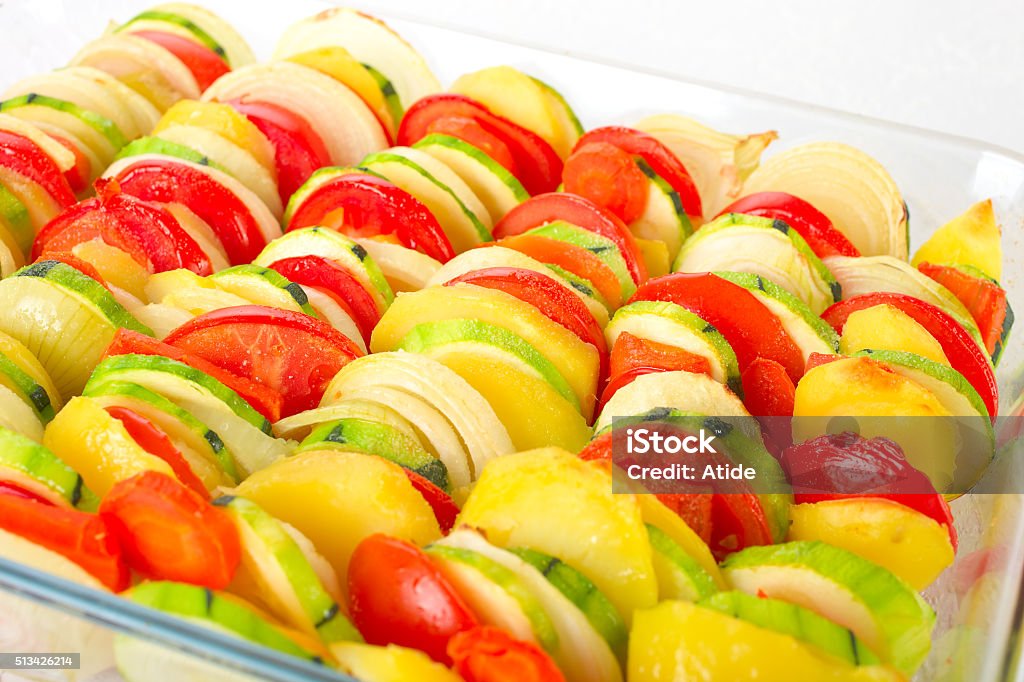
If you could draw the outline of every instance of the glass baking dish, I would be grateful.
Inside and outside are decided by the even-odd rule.
[[[977,201],[991,197],[1005,233],[1005,285],[1018,312],[1024,307],[1024,156],[982,143],[735,90],[677,79],[671,73],[643,71],[457,31],[423,21],[377,13],[420,50],[445,84],[462,73],[495,64],[510,63],[553,84],[570,100],[586,127],[616,123],[629,124],[650,113],[679,112],[729,132],[779,131],[780,139],[769,148],[768,154],[811,140],[840,140],[860,147],[881,161],[896,179],[910,208],[912,244],[919,244],[933,229]],[[111,644],[115,637],[134,637],[145,651],[177,673],[173,680],[347,680],[344,676],[136,606],[0,559],[0,651],[82,652],[81,671],[33,673],[0,672],[2,682],[18,679],[116,681]],[[956,562],[925,595],[939,614],[931,658],[915,679],[974,682],[1024,678],[1019,660],[1019,594],[1024,562],[1024,496],[970,494],[952,502],[961,542]],[[62,65],[85,42],[101,33],[109,19],[125,20],[154,0],[97,0],[87,3],[0,3],[0,81],[10,83],[21,76]],[[201,3],[225,17],[248,39],[262,59],[268,57],[282,27],[329,5],[308,0],[260,4],[257,12],[250,2],[205,0]],[[1002,414],[1018,408],[1024,384],[1024,343],[1011,343],[998,370]]]

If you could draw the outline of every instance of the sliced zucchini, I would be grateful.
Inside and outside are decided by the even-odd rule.
[[[453,190],[420,165],[407,157],[389,152],[372,153],[360,162],[360,167],[368,169],[383,176],[391,182],[415,197],[426,206],[440,223],[456,252],[460,253],[492,239],[490,231],[480,219],[459,197]]]
[[[494,222],[498,221],[509,211],[520,203],[528,199],[529,195],[515,176],[480,149],[456,137],[440,134],[431,134],[416,142],[412,147],[422,150],[450,168],[462,179],[483,204]]]
[[[238,265],[210,275],[209,280],[217,287],[229,293],[247,299],[253,303],[306,314],[314,318],[319,317],[310,304],[303,288],[271,269],[257,265]]]
[[[243,551],[239,573],[234,580],[235,591],[242,596],[266,605],[271,613],[290,626],[329,643],[339,641],[362,641],[362,637],[347,618],[332,594],[338,592],[337,583],[328,590],[300,545],[293,537],[294,531],[253,502],[242,497],[222,496],[213,503],[226,511],[238,529]]]
[[[87,387],[90,392],[101,390],[100,386],[106,382],[135,383],[166,398],[218,433],[232,454],[240,475],[244,477],[287,455],[290,449],[286,443],[271,436],[271,424],[234,391],[208,375],[179,362],[160,356],[120,355],[106,358],[97,368]]]
[[[839,351],[839,338],[834,329],[811,311],[805,303],[775,283],[759,275],[746,273],[716,271],[714,274],[748,290],[774,315],[778,318],[788,335],[801,350],[805,362],[811,353],[832,354]]]
[[[364,419],[347,417],[319,425],[299,444],[296,452],[327,449],[357,452],[380,456],[422,476],[443,490],[450,490],[448,475],[444,463],[427,452],[415,436],[411,436],[387,424]]]
[[[725,385],[737,395],[742,395],[742,387],[737,357],[727,340],[716,328],[685,308],[671,302],[653,301],[636,301],[620,308],[605,329],[608,346],[612,347],[620,334],[626,332],[654,342],[677,347],[706,358],[711,366],[712,378]]]
[[[383,273],[364,247],[337,231],[318,227],[310,227],[290,231],[269,243],[253,262],[254,265],[266,267],[280,260],[311,255],[317,256],[336,262],[347,270],[361,282],[377,303],[379,310],[383,313],[394,300],[394,295]]]
[[[218,434],[191,414],[163,396],[137,384],[115,381],[102,381],[88,384],[84,394],[102,406],[118,405],[132,410],[152,422],[174,442],[203,458],[205,463],[190,461],[192,468],[204,483],[215,483],[219,485],[234,485],[239,481],[239,475],[232,455]],[[214,489],[216,485],[207,485],[208,489]]]
[[[640,216],[628,226],[636,238],[664,242],[668,250],[670,261],[674,261],[683,243],[693,232],[691,221],[686,214],[679,194],[644,161],[638,157],[635,160],[640,169],[649,179],[648,199],[643,212]]]

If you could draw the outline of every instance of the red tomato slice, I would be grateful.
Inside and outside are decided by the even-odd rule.
[[[793,383],[797,383],[804,372],[804,360],[801,351],[786,332],[778,318],[774,315],[747,290],[710,273],[675,273],[650,280],[638,288],[631,300],[656,300],[673,302],[695,313],[722,333],[737,355],[741,371],[745,370],[758,356],[771,359],[783,366]]]
[[[347,363],[363,354],[354,342],[326,323],[302,313],[255,305],[220,309],[198,316],[173,331],[165,338],[165,342],[206,360],[233,374],[252,380],[277,392],[282,396],[282,416],[286,417],[317,406],[329,382]]]
[[[583,146],[577,146],[565,162],[562,177],[565,191],[585,197],[614,214],[627,224],[631,223],[641,216],[648,200],[649,180],[630,154],[615,145],[604,142],[593,142]]]
[[[97,238],[128,253],[133,259],[152,273],[184,268],[204,276],[213,272],[209,257],[166,209],[121,192],[116,180],[98,179],[95,184],[99,196],[79,203],[59,214],[40,231],[33,245],[32,257],[36,258],[45,251],[70,251],[79,244]]]
[[[183,204],[212,227],[225,249],[232,264],[251,263],[267,243],[257,222],[241,199],[202,170],[177,162],[171,158],[141,160],[124,169],[117,178],[122,191],[143,200],[165,204],[175,202]]]
[[[186,66],[195,78],[200,90],[205,91],[214,81],[231,70],[229,66],[223,57],[206,46],[182,36],[161,31],[138,31],[130,34],[147,40],[160,46],[172,54]]]
[[[720,561],[730,554],[751,546],[772,544],[773,540],[765,512],[758,497],[751,493],[735,493],[713,494],[711,507],[712,521],[712,534],[709,546],[716,559]]]
[[[0,480],[0,495],[8,495],[34,502],[47,506],[55,506],[52,502],[9,481]]]
[[[755,416],[789,417],[793,415],[795,396],[795,386],[782,365],[768,358],[758,357],[748,365],[741,375],[744,394],[744,403],[748,411]]]
[[[350,559],[347,577],[351,616],[354,624],[369,644],[380,645],[395,644],[421,650],[437,661],[448,666],[452,662],[445,650],[452,636],[479,625],[476,617],[453,587],[423,551],[411,543],[376,533],[366,538],[357,546]]]
[[[181,362],[207,374],[234,391],[272,423],[281,419],[282,401],[280,394],[253,381],[233,374],[202,358],[138,332],[119,328],[104,354],[104,357],[127,354],[148,355],[159,355]]]
[[[74,154],[75,158],[75,166],[64,172],[64,176],[73,192],[78,195],[88,189],[88,183],[92,171],[91,162],[78,146],[63,138],[55,135],[49,135],[56,141]]]
[[[131,409],[115,405],[104,408],[107,413],[122,423],[131,438],[148,453],[161,459],[169,465],[179,481],[204,499],[209,499],[210,495],[203,483],[193,471],[183,455],[164,432],[149,420]]]
[[[477,247],[501,246],[518,251],[543,263],[557,266],[588,281],[613,309],[622,305],[622,285],[610,267],[595,254],[580,246],[541,235],[523,234],[505,238],[497,242],[489,242]]]
[[[611,376],[601,394],[596,411],[598,415],[607,403],[615,394],[618,390],[631,383],[637,378],[645,374],[666,371],[662,368],[645,366],[636,366],[626,371]]]
[[[501,141],[510,152],[517,172],[516,176],[531,195],[554,191],[559,183],[562,169],[562,161],[552,147],[536,134],[508,120],[493,113],[481,104],[467,97],[453,94],[438,94],[421,98],[407,110],[401,122],[398,134],[398,145],[409,146],[433,132],[456,133],[458,129],[440,119],[456,118],[472,120],[488,133]],[[480,136],[469,135],[478,141]],[[468,139],[469,144],[474,144],[474,139]]]
[[[925,515],[947,528],[953,548],[957,548],[958,541],[952,515],[944,497],[937,493],[928,478],[909,465],[903,452],[896,443],[884,438],[866,439],[855,434],[836,434],[816,438],[786,449],[779,461],[791,480],[795,476],[810,489],[827,490],[833,487],[837,492],[807,493],[797,487],[794,496],[795,503],[815,503],[828,500],[858,498],[878,498],[901,504]],[[840,489],[843,485],[842,470],[844,462],[849,462],[845,468],[853,472],[853,485],[855,489],[865,490],[864,472],[875,470],[879,484],[876,488],[883,491],[866,494],[843,493]]]
[[[742,372],[741,379],[744,393],[743,402],[749,413],[757,418],[760,424],[765,445],[776,458],[792,443],[792,432],[790,419],[793,414],[795,399],[795,386],[783,367],[773,360],[765,358],[757,358]]]
[[[446,234],[429,209],[413,196],[386,180],[369,174],[354,173],[336,176],[313,191],[293,213],[287,227],[288,231],[309,226],[326,226],[352,237],[374,237],[392,234],[403,246],[421,252],[441,262],[446,262],[454,257],[455,253]]]
[[[684,349],[638,337],[624,331],[617,338],[612,348],[610,362],[612,378],[638,367],[648,367],[671,371],[686,371],[710,376],[711,370],[710,364],[706,357],[688,351]]]
[[[472,118],[453,116],[439,118],[430,124],[430,133],[448,135],[459,139],[472,145],[485,153],[507,170],[514,176],[518,177],[518,170],[515,159],[508,146],[502,141],[500,137],[487,131],[482,125]]]
[[[971,314],[978,326],[988,352],[994,359],[999,357],[1013,322],[1013,313],[1008,303],[1006,291],[996,283],[990,280],[973,276],[953,266],[936,265],[925,262],[917,267],[922,273],[945,287],[961,301]]]
[[[372,331],[380,319],[381,313],[371,294],[365,288],[348,270],[334,262],[318,256],[303,256],[283,259],[268,266],[293,282],[305,286],[311,286],[328,293],[350,316],[356,324],[365,343],[369,344]]]
[[[664,180],[679,194],[685,211],[690,216],[699,217],[703,215],[701,200],[691,176],[682,163],[670,150],[653,136],[631,128],[616,126],[608,126],[589,131],[578,140],[574,148],[573,153],[592,143],[605,142],[618,147],[631,156],[639,156]]]
[[[413,486],[424,498],[431,507],[442,533],[447,534],[453,528],[460,510],[449,495],[429,480],[413,471],[402,468]]]
[[[0,528],[57,553],[77,564],[109,589],[117,593],[130,585],[130,575],[121,548],[105,520],[93,514],[42,504],[18,494],[4,492],[0,494]]]
[[[608,374],[608,352],[603,330],[584,303],[574,294],[569,291],[551,276],[520,268],[496,267],[472,271],[451,280],[444,285],[449,286],[460,282],[503,291],[532,305],[547,317],[576,335],[579,339],[594,346],[599,353],[602,378]]]
[[[634,237],[625,223],[610,211],[579,195],[563,192],[553,192],[536,196],[520,204],[507,213],[493,229],[494,239],[517,235],[557,220],[563,220],[612,240],[619,248],[634,281],[638,285],[648,278],[645,261]]]
[[[711,494],[687,494],[657,493],[657,499],[683,519],[692,530],[699,535],[705,543],[709,543],[711,539]],[[587,461],[613,461],[613,432],[608,432],[591,441],[579,454],[580,458]]]
[[[68,181],[52,159],[28,138],[0,129],[0,165],[41,186],[57,203],[62,209],[74,204],[76,199]]]
[[[33,262],[40,262],[49,260],[58,261],[70,266],[101,284],[109,290],[109,286],[100,274],[92,264],[79,258],[72,253],[67,251],[54,251],[46,250]]]
[[[795,196],[782,192],[761,192],[745,196],[734,202],[720,212],[719,216],[729,213],[738,213],[768,218],[783,221],[803,237],[815,254],[821,258],[836,255],[855,257],[862,255],[858,250],[841,231],[834,227],[830,219],[808,202]]]
[[[182,582],[214,589],[225,589],[230,583],[241,560],[241,545],[237,529],[228,515],[173,478],[159,472],[147,471],[118,482],[101,502],[99,513],[123,548],[129,565],[148,579]]]
[[[456,634],[449,642],[447,651],[453,662],[453,669],[466,682],[566,682],[562,672],[544,650],[534,643],[516,639],[504,630],[491,626],[481,626]]]
[[[952,367],[963,375],[979,394],[994,421],[998,411],[998,388],[991,364],[980,347],[963,327],[943,310],[919,299],[902,294],[887,292],[877,292],[855,296],[836,303],[822,313],[822,318],[841,334],[846,321],[851,313],[882,304],[892,305],[906,314],[924,327],[939,343]]]
[[[227,103],[248,118],[270,142],[274,149],[280,198],[285,206],[294,192],[317,170],[331,164],[330,156],[321,138],[307,121],[297,114],[273,104],[253,101],[232,100]]]

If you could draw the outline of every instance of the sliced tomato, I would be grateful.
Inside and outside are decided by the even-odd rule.
[[[928,478],[910,465],[898,444],[886,438],[864,438],[852,432],[821,436],[787,448],[779,460],[789,478],[794,481],[794,500],[796,504],[863,497],[884,499],[901,504],[921,513],[947,528],[953,548],[957,548],[958,540],[952,515],[944,497],[936,491]],[[874,473],[874,485],[870,494],[851,494],[842,490],[865,489],[869,485],[868,472]],[[807,489],[824,491],[811,493],[801,491],[801,486]]]
[[[716,559],[720,561],[730,554],[752,546],[773,544],[773,540],[764,509],[758,497],[752,493],[733,492],[712,495],[711,522],[712,532],[709,546]]]
[[[71,251],[77,245],[97,238],[128,253],[133,259],[152,273],[184,268],[204,276],[213,272],[209,257],[168,211],[162,207],[121,192],[116,180],[100,178],[95,184],[99,197],[81,202],[61,212],[40,231],[33,245],[33,259],[46,251]]]
[[[608,126],[589,131],[578,140],[574,148],[573,153],[592,143],[602,142],[616,146],[631,156],[639,156],[664,180],[678,193],[685,211],[689,216],[700,217],[703,213],[700,197],[692,178],[682,162],[664,145],[651,135],[634,129],[618,126]]]
[[[273,104],[246,100],[232,100],[227,103],[249,119],[270,142],[274,150],[280,198],[285,206],[296,190],[317,170],[331,164],[330,156],[323,141],[308,122],[298,114]]]
[[[483,105],[468,97],[452,94],[437,94],[421,98],[407,110],[401,122],[398,135],[398,145],[409,146],[433,132],[441,132],[457,135],[458,128],[442,120],[452,118],[473,120],[482,129],[503,143],[513,159],[517,177],[531,195],[554,191],[561,180],[562,161],[551,145],[534,133],[508,120],[493,113]],[[471,144],[480,142],[479,136],[470,135],[471,139],[465,140]]]
[[[645,260],[635,238],[625,223],[613,213],[582,196],[566,192],[552,192],[536,196],[518,205],[506,214],[493,229],[494,239],[517,235],[557,220],[562,220],[610,239],[618,246],[633,280],[638,285],[648,278]]]
[[[413,486],[431,507],[442,533],[447,534],[453,528],[460,510],[453,500],[450,495],[430,481],[416,472],[402,468]]]
[[[77,195],[85,191],[89,188],[89,181],[92,171],[92,165],[90,160],[77,145],[62,137],[55,135],[49,135],[56,141],[74,154],[75,160],[75,164],[71,168],[64,172],[64,176],[73,192]]]
[[[46,250],[33,262],[39,262],[48,260],[59,261],[74,268],[83,274],[98,282],[109,290],[109,286],[104,279],[92,264],[84,260],[79,258],[69,251],[56,251]]]
[[[171,158],[142,159],[124,169],[117,177],[121,190],[146,201],[183,204],[213,228],[232,264],[251,263],[267,243],[255,218],[241,199],[200,169],[180,163]]]
[[[971,314],[978,326],[989,355],[994,359],[999,358],[1014,321],[1013,313],[1007,300],[1006,291],[995,282],[989,279],[971,275],[954,266],[935,265],[925,262],[917,267],[922,273],[945,287],[961,301]]]
[[[382,315],[371,294],[365,288],[348,270],[334,262],[318,256],[303,256],[283,259],[268,266],[293,282],[305,286],[311,286],[325,292],[346,311],[356,324],[365,343],[369,345],[371,333]]]
[[[681,348],[638,337],[627,332],[623,332],[616,339],[611,351],[610,368],[611,376],[614,377],[637,367],[650,367],[670,371],[686,371],[710,376],[711,372],[710,364],[706,357],[691,352]]]
[[[167,463],[179,481],[204,499],[210,499],[209,493],[202,482],[193,471],[183,455],[164,432],[149,420],[131,409],[115,405],[104,407],[106,412],[119,421],[125,428],[131,438],[148,453],[157,457]]]
[[[130,585],[130,574],[121,548],[106,521],[96,515],[39,503],[20,494],[13,494],[7,491],[0,491],[0,528],[59,554],[78,565],[112,591],[119,593]]]
[[[804,358],[799,348],[787,333],[777,317],[744,288],[709,273],[675,273],[650,280],[640,287],[630,301],[656,300],[673,302],[695,313],[722,333],[737,355],[741,372],[759,357],[771,359],[783,366],[793,383],[797,383],[804,372]]]
[[[611,376],[608,382],[605,386],[601,394],[596,411],[599,414],[606,404],[615,394],[618,390],[631,383],[641,375],[665,371],[663,368],[647,366],[634,366],[632,368],[620,373]]]
[[[711,539],[711,494],[693,494],[659,493],[656,495],[659,501],[678,515],[707,544]],[[591,441],[579,454],[580,458],[587,461],[613,461],[613,433],[609,431]]]
[[[171,332],[165,339],[166,343],[205,360],[233,374],[252,380],[280,394],[282,398],[282,416],[287,417],[318,405],[328,384],[344,365],[363,354],[353,341],[326,323],[302,313],[254,305],[219,309],[196,317]]]
[[[759,357],[747,366],[741,375],[744,396],[743,401],[748,412],[759,420],[765,445],[772,454],[778,457],[786,447],[792,444],[792,431],[790,419],[793,415],[795,399],[795,386],[783,366],[773,360]]]
[[[249,379],[233,374],[200,357],[186,352],[176,347],[140,333],[122,328],[118,330],[104,353],[104,357],[129,354],[163,356],[183,363],[210,376],[234,391],[272,423],[281,419],[282,399],[278,393]]]
[[[755,416],[789,417],[793,415],[795,396],[795,386],[782,365],[768,358],[758,357],[748,365],[741,375],[744,394],[744,403],[748,411]]]
[[[593,345],[599,353],[602,377],[608,376],[608,352],[603,330],[582,300],[554,279],[554,273],[550,276],[537,272],[519,268],[497,267],[477,270],[466,273],[447,282],[448,286],[458,283],[467,283],[487,288],[501,290],[532,305],[549,319],[567,329],[584,342]]]
[[[186,66],[195,78],[200,90],[204,91],[217,79],[231,70],[223,57],[208,47],[194,40],[175,34],[159,31],[138,31],[131,34],[156,44],[168,51]]]
[[[72,205],[77,201],[67,180],[56,164],[44,151],[28,138],[0,129],[0,166],[10,170],[41,186],[62,209]]]
[[[313,191],[292,214],[286,229],[291,230],[309,226],[326,226],[355,238],[361,237],[394,236],[403,246],[423,253],[444,263],[454,257],[455,253],[441,226],[427,207],[414,197],[385,179],[365,173],[352,173],[334,177]]]
[[[123,548],[129,566],[148,579],[182,582],[214,589],[224,589],[231,583],[241,558],[241,542],[236,528],[229,515],[171,477],[158,472],[146,471],[116,483],[100,504],[99,514]]]
[[[489,242],[477,247],[501,246],[518,251],[543,263],[557,266],[590,282],[603,299],[614,309],[622,305],[622,285],[610,267],[598,256],[585,248],[545,236],[530,234],[523,234],[505,238],[497,242]]]
[[[738,213],[780,220],[799,233],[818,257],[823,258],[835,255],[854,257],[861,256],[860,252],[845,235],[834,226],[829,218],[803,199],[783,192],[759,192],[742,197],[725,208],[718,214]]]
[[[852,297],[834,304],[822,313],[822,318],[841,334],[846,321],[853,312],[883,304],[888,304],[902,311],[924,327],[938,342],[952,367],[963,375],[979,394],[994,421],[998,411],[998,387],[991,363],[982,350],[966,330],[946,312],[933,305],[911,296],[889,292],[876,292]]]
[[[50,501],[43,497],[25,489],[9,481],[0,480],[0,495],[10,495],[22,499],[38,503],[47,506],[56,506]]]
[[[562,178],[565,191],[585,197],[614,214],[627,224],[633,222],[641,216],[648,200],[649,180],[630,154],[615,145],[604,142],[593,142],[586,145],[576,147],[565,162]]]
[[[430,126],[431,133],[447,135],[457,138],[472,145],[485,153],[511,173],[518,178],[518,170],[515,159],[509,148],[500,137],[490,132],[472,118],[456,116],[438,118]]]
[[[435,660],[446,665],[452,664],[445,647],[454,635],[479,625],[476,617],[459,594],[425,553],[412,543],[380,534],[374,534],[361,541],[351,556],[347,578],[351,618],[368,644],[381,645],[394,644],[421,650]]]
[[[537,644],[517,639],[502,629],[491,626],[481,626],[456,634],[449,642],[447,651],[453,662],[453,669],[466,682],[566,682],[563,674],[548,654]]]

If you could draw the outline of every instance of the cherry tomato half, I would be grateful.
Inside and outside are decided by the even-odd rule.
[[[356,548],[351,557],[347,575],[352,620],[367,642],[376,645],[395,644],[421,650],[437,661],[450,666],[451,660],[445,650],[454,635],[478,625],[476,617],[453,587],[423,551],[411,543],[376,533],[364,539]]]

